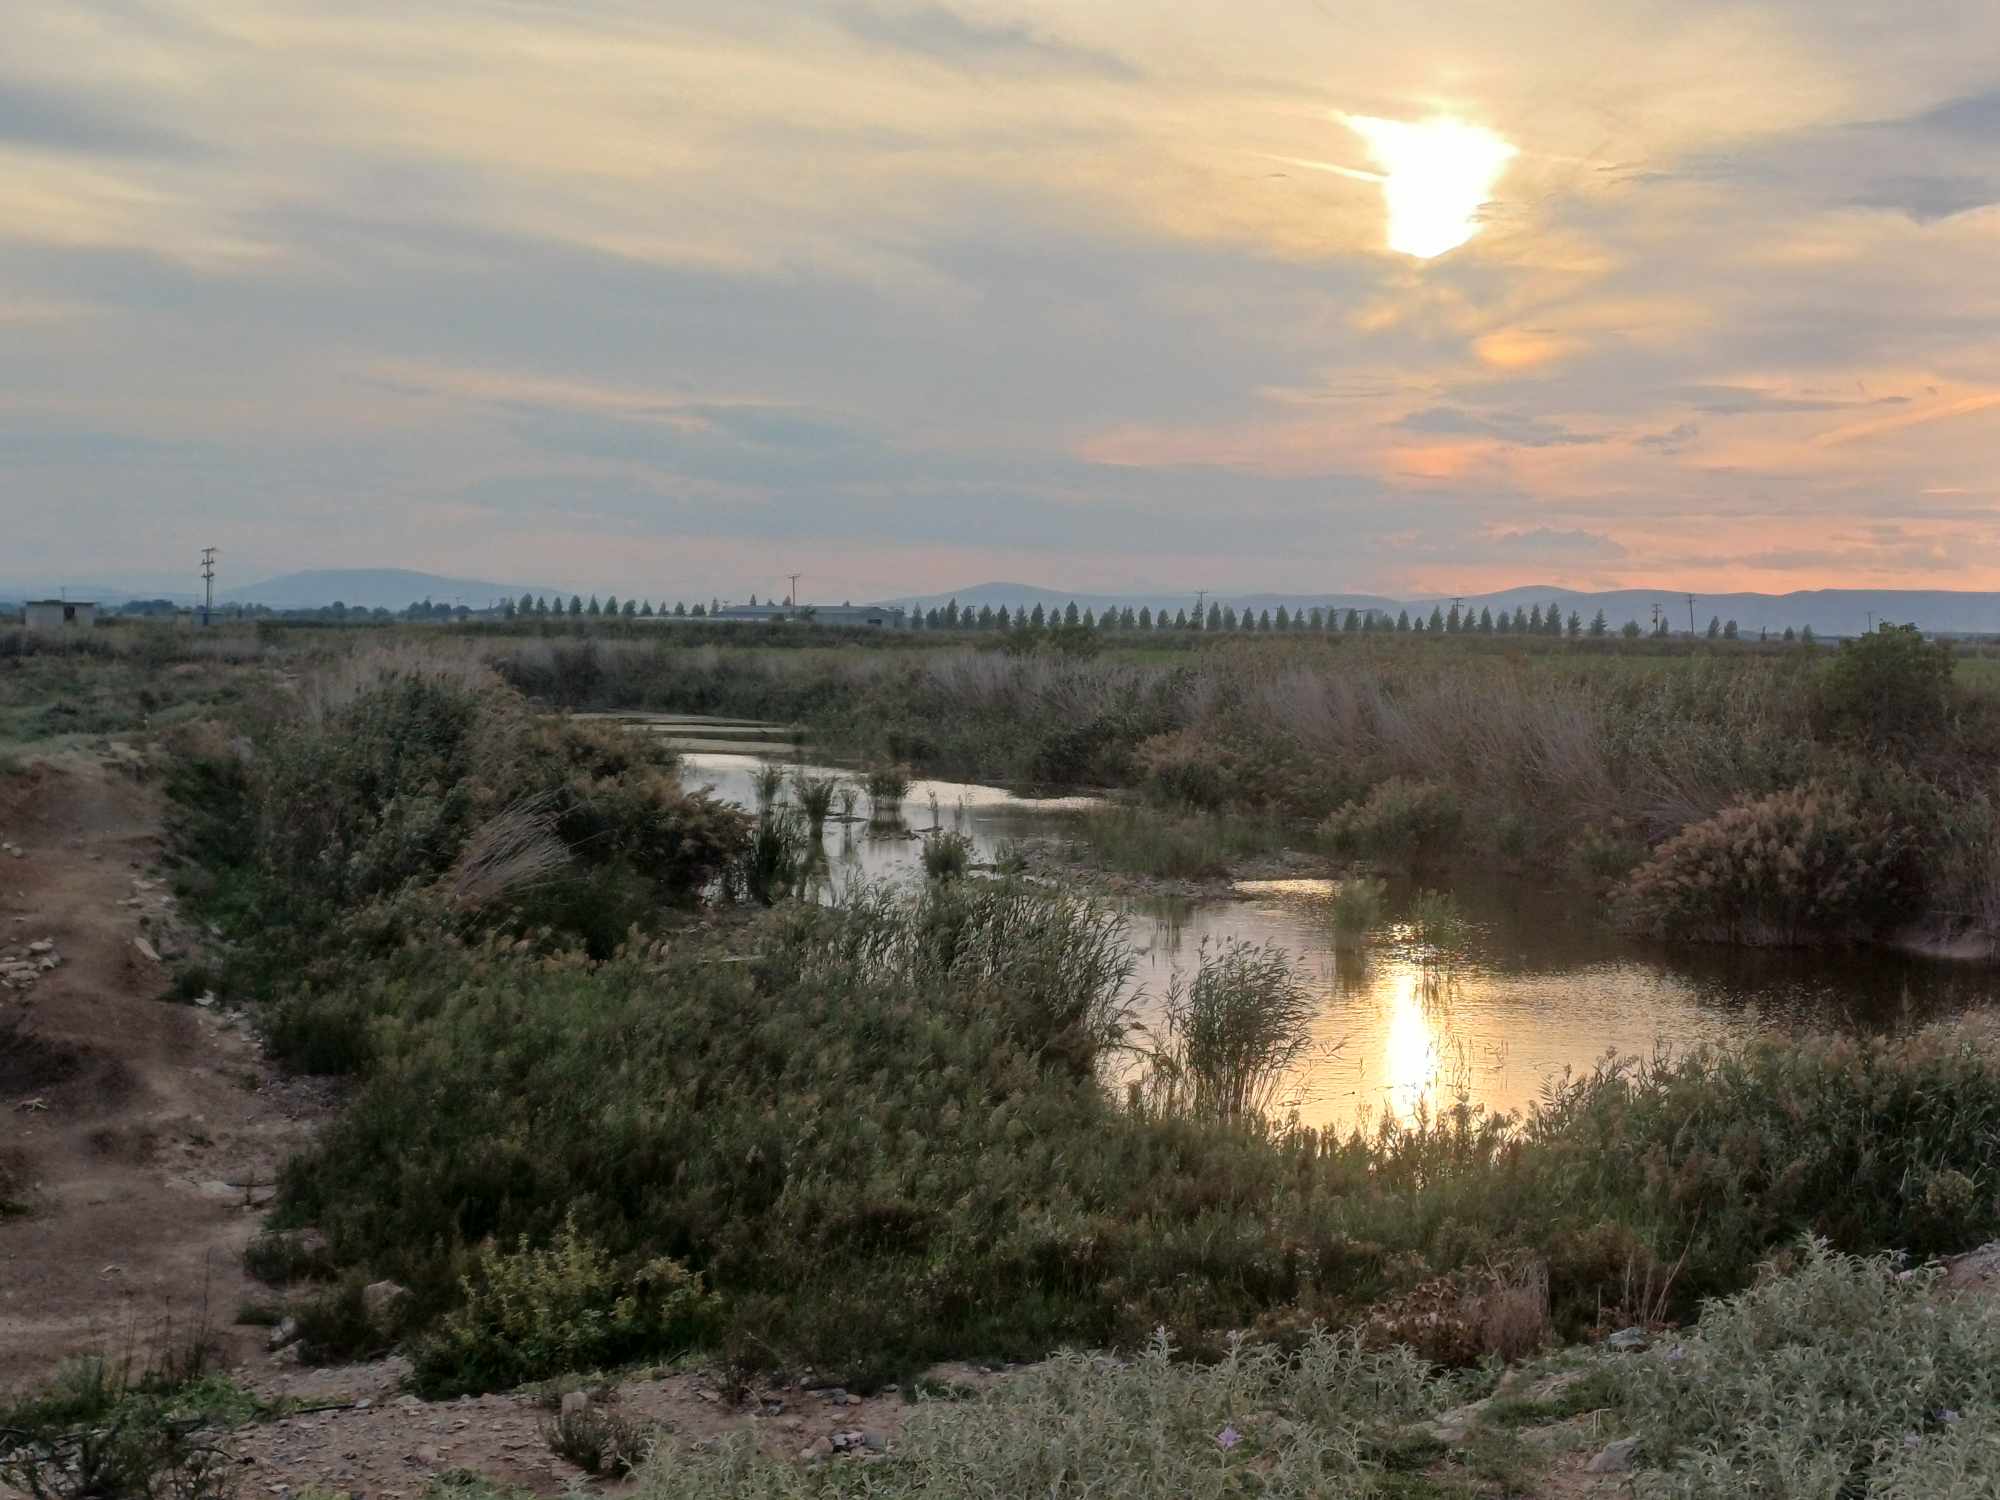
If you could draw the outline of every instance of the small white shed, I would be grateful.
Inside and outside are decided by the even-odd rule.
[[[27,602],[24,607],[25,624],[31,630],[60,631],[67,629],[90,629],[97,623],[97,604],[91,601],[41,600]]]

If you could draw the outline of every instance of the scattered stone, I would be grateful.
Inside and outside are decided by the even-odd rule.
[[[133,946],[140,956],[148,961],[156,964],[160,962],[160,955],[150,942],[144,936],[135,936],[133,940]]]
[[[863,1446],[871,1452],[886,1452],[888,1447],[888,1440],[886,1434],[878,1430],[871,1430],[863,1431],[861,1442]]]
[[[300,1336],[300,1330],[296,1318],[286,1317],[272,1330],[269,1341],[269,1347],[274,1351],[280,1350],[295,1342]]]
[[[845,1398],[845,1404],[850,1407],[860,1406],[863,1402],[864,1398],[857,1394],[850,1393]]]
[[[809,1461],[816,1461],[831,1458],[836,1451],[832,1439],[824,1435],[816,1439],[800,1456]]]
[[[54,944],[52,940],[45,938],[30,942],[27,946],[27,953],[36,955],[54,952]]]
[[[1640,1438],[1632,1437],[1613,1442],[1596,1455],[1586,1464],[1586,1473],[1624,1473],[1632,1469],[1640,1446]]]
[[[362,1294],[363,1308],[369,1322],[380,1330],[393,1324],[409,1294],[407,1289],[389,1279],[365,1285]]]
[[[587,1392],[579,1390],[564,1393],[560,1405],[560,1417],[564,1422],[587,1419],[590,1411],[590,1397]]]
[[[1604,1342],[1604,1348],[1625,1352],[1637,1352],[1645,1350],[1650,1344],[1650,1336],[1642,1329],[1635,1326],[1618,1330],[1607,1337]]]

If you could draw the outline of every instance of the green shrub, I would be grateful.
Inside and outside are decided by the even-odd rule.
[[[614,1365],[640,1354],[667,1354],[698,1345],[715,1334],[719,1308],[698,1274],[666,1256],[623,1265],[580,1233],[572,1215],[546,1249],[533,1249],[524,1234],[508,1252],[489,1241],[477,1249],[462,1283],[464,1298],[413,1351],[413,1379],[431,1396],[509,1387],[568,1372]]]
[[[877,821],[895,821],[901,817],[903,803],[910,791],[912,780],[907,768],[900,766],[882,766],[869,771],[866,780],[867,790],[871,803],[871,814]]]
[[[1624,1415],[1642,1441],[1644,1494],[1673,1498],[1749,1493],[1777,1500],[1817,1500],[1834,1495],[1903,1500],[1973,1500],[2000,1491],[2000,1371],[1990,1354],[2000,1336],[2000,1310],[1990,1297],[1941,1297],[1935,1271],[1900,1272],[1892,1259],[1838,1256],[1822,1242],[1805,1243],[1790,1274],[1771,1274],[1755,1289],[1706,1306],[1695,1329],[1610,1364]]]
[[[1909,833],[1886,813],[1866,811],[1846,795],[1822,788],[1799,788],[1736,804],[1673,837],[1627,879],[1618,896],[1619,913],[1628,925],[1662,937],[1775,945],[1866,937],[1908,916],[1920,896]]]
[[[1341,880],[1335,888],[1330,909],[1330,922],[1336,947],[1347,952],[1359,948],[1368,933],[1381,922],[1386,900],[1386,883],[1379,879],[1362,876],[1351,876]]]
[[[1150,1061],[1153,1072],[1144,1089],[1148,1106],[1155,1114],[1180,1114],[1232,1123],[1252,1123],[1266,1119],[1282,1084],[1311,1048],[1311,1026],[1319,1011],[1319,1000],[1301,981],[1288,955],[1276,948],[1233,941],[1216,948],[1203,947],[1193,977],[1174,973],[1163,1001],[1164,1033]]]
[[[951,880],[963,876],[971,865],[972,842],[969,836],[946,830],[933,832],[924,837],[922,854],[923,866],[927,877],[932,880]]]
[[[766,806],[759,815],[741,871],[746,894],[766,907],[797,891],[807,875],[815,842],[806,821],[795,809]]]
[[[617,1479],[629,1474],[643,1461],[652,1445],[651,1435],[634,1423],[592,1401],[580,1408],[565,1407],[541,1429],[550,1450],[590,1475]]]
[[[1464,815],[1456,794],[1449,788],[1396,776],[1376,786],[1362,802],[1350,803],[1328,816],[1322,827],[1322,837],[1335,854],[1419,865],[1450,851],[1458,843]]]
[[[1816,680],[1815,718],[1823,733],[1854,736],[1874,743],[1915,742],[1939,732],[1951,712],[1954,656],[1948,641],[1927,642],[1916,626],[1886,624],[1856,639],[1845,640]]]
[[[1377,1494],[1387,1465],[1386,1436],[1451,1404],[1454,1390],[1406,1351],[1366,1352],[1353,1340],[1316,1333],[1288,1355],[1270,1346],[1232,1345],[1214,1365],[1186,1364],[1162,1335],[1130,1366],[1072,1352],[1019,1372],[977,1400],[924,1403],[910,1415],[890,1455],[855,1475],[836,1465],[805,1467],[765,1455],[750,1435],[738,1434],[705,1454],[657,1456],[639,1475],[640,1500],[774,1500],[866,1494],[892,1500],[950,1496],[1171,1496],[1197,1500],[1256,1495],[1281,1500]]]

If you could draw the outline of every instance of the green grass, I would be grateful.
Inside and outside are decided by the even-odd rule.
[[[1238,861],[1278,852],[1285,844],[1284,828],[1269,819],[1236,815],[1179,813],[1117,803],[1102,810],[1072,815],[1067,824],[1075,849],[1088,861],[1113,872],[1164,879],[1207,880],[1226,878]]]

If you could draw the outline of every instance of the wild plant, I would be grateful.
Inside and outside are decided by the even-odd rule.
[[[796,809],[767,806],[758,818],[741,865],[744,892],[753,900],[768,906],[795,892],[809,871],[811,851],[816,843],[804,818]]]
[[[851,781],[843,780],[837,785],[836,794],[842,821],[851,823],[855,818],[855,812],[859,795],[859,788]]]
[[[871,804],[871,815],[876,821],[892,822],[901,819],[903,804],[909,793],[912,782],[908,770],[901,766],[881,766],[870,771],[866,777],[867,790]]]
[[[1369,932],[1380,923],[1386,901],[1386,883],[1378,878],[1350,875],[1337,883],[1330,906],[1330,923],[1336,950],[1353,951],[1360,948]]]
[[[821,777],[812,776],[801,770],[793,776],[794,795],[798,807],[807,819],[813,837],[816,841],[822,831],[840,784],[837,778],[829,776]]]
[[[1471,938],[1473,928],[1461,905],[1449,891],[1424,889],[1412,899],[1408,913],[1407,924],[1413,940],[1433,956],[1447,958],[1461,953]]]
[[[1192,978],[1176,971],[1163,1000],[1164,1036],[1150,1061],[1149,1102],[1154,1111],[1239,1124],[1265,1119],[1289,1075],[1310,1051],[1318,1003],[1298,975],[1291,958],[1280,949],[1235,941],[1212,947],[1204,943]]]
[[[932,880],[950,880],[963,876],[970,867],[973,842],[966,835],[947,830],[929,832],[924,838],[922,856],[926,876]]]
[[[773,806],[783,790],[787,777],[786,769],[779,762],[761,761],[751,774],[751,785],[758,807],[762,809]]]

